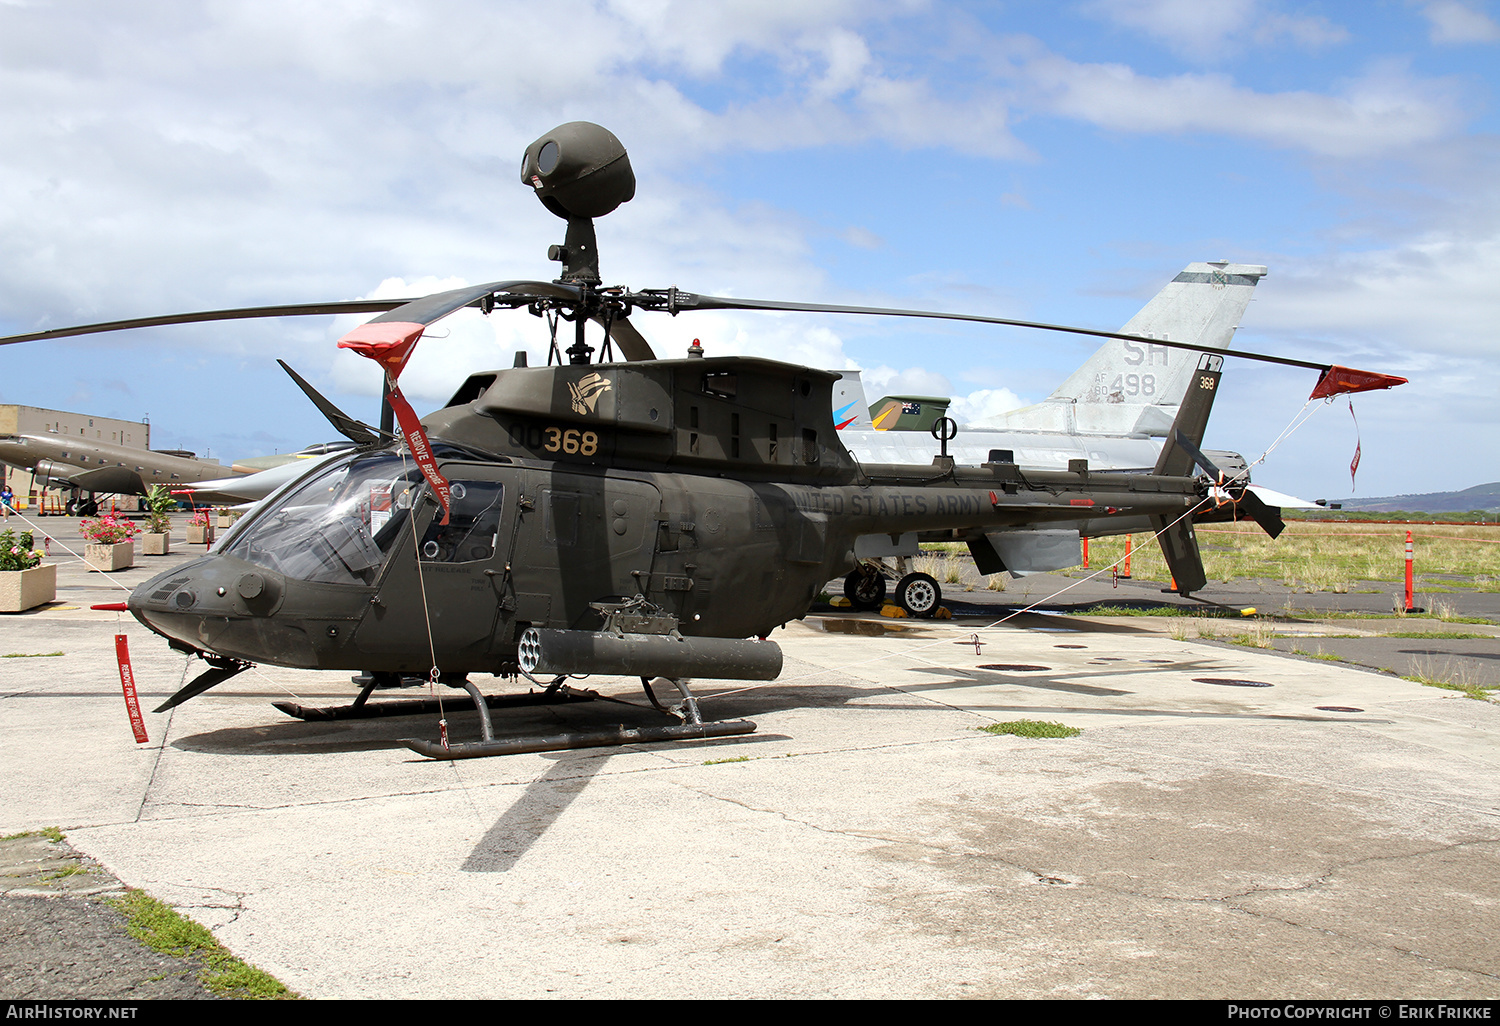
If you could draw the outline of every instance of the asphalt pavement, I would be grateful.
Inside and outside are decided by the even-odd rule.
[[[993,628],[995,607],[947,622],[827,613],[774,633],[788,657],[781,680],[768,684],[698,681],[706,716],[755,720],[757,733],[739,738],[436,763],[401,747],[401,737],[437,738],[437,715],[313,723],[288,719],[269,703],[346,704],[355,692],[346,675],[260,667],[147,722],[148,743],[134,742],[121,697],[113,637],[124,633],[148,710],[198,670],[126,615],[88,609],[193,553],[148,558],[109,579],[60,559],[59,604],[1,621],[0,684],[1,835],[55,826],[101,871],[164,900],[211,928],[229,949],[308,997],[743,997],[1490,998],[1500,997],[1500,947],[1493,938],[1500,894],[1500,710],[1496,705],[1348,664],[1175,636],[1168,618],[1084,617],[1035,611]],[[598,702],[496,714],[497,733],[517,737],[664,720],[647,706]],[[1039,740],[980,732],[984,724],[1024,718],[1082,727],[1074,738]],[[477,719],[461,692],[449,691],[445,717],[454,740],[477,738]],[[585,683],[605,696],[639,704],[638,684],[594,677]],[[42,957],[7,942],[0,960]],[[0,980],[38,978],[10,965]]]

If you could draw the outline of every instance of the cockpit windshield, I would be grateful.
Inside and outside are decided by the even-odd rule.
[[[226,553],[297,579],[338,584],[370,584],[404,526],[423,482],[420,472],[411,462],[394,453],[380,452],[335,463],[285,495],[274,509],[262,515],[226,548]]]

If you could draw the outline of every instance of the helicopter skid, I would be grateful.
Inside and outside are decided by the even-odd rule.
[[[304,706],[289,702],[274,702],[274,707],[290,716],[307,721],[322,721],[388,717],[440,713],[448,709],[465,707],[467,703],[453,698],[442,704],[436,699],[405,699],[372,703],[357,702],[350,705],[330,707]],[[552,691],[530,693],[518,695],[484,696],[486,708],[495,709],[592,701],[600,697],[594,692],[563,687]]]
[[[403,743],[414,752],[435,760],[447,760],[613,746],[664,741],[701,740],[747,734],[757,730],[753,721],[735,720],[644,728],[627,728],[622,726],[611,730],[582,733],[568,733],[536,738],[515,738],[466,743],[451,744],[445,748],[442,744],[418,739],[403,739]]]

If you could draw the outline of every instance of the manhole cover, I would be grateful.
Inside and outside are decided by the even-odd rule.
[[[1144,659],[1140,662],[1148,664],[1168,664],[1173,662],[1173,660],[1165,659]]]
[[[1018,672],[1030,672],[1049,671],[1050,667],[1042,665],[1022,664],[982,664],[977,668],[995,671]]]
[[[1061,649],[1085,649],[1087,646],[1076,644],[1058,644],[1053,647]]]
[[[1196,682],[1222,686],[1245,687],[1253,687],[1257,688],[1274,686],[1271,683],[1244,679],[1226,678],[1205,677],[1192,679]]]
[[[1362,708],[1338,706],[1318,706],[1317,709],[1321,711],[1348,713],[1359,713],[1364,711]]]
[[[1099,662],[1118,661],[1124,661],[1123,657],[1096,657],[1095,661]]]

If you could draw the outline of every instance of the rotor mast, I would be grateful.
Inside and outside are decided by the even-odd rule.
[[[547,209],[568,222],[563,245],[549,247],[548,258],[562,263],[562,272],[556,283],[576,286],[581,292],[571,318],[575,323],[575,340],[566,353],[571,364],[588,364],[594,350],[586,344],[585,329],[588,319],[601,319],[609,338],[609,312],[604,310],[596,288],[602,283],[593,219],[609,213],[635,196],[635,179],[625,148],[607,128],[587,122],[571,122],[558,127],[529,144],[522,160],[521,177]]]

